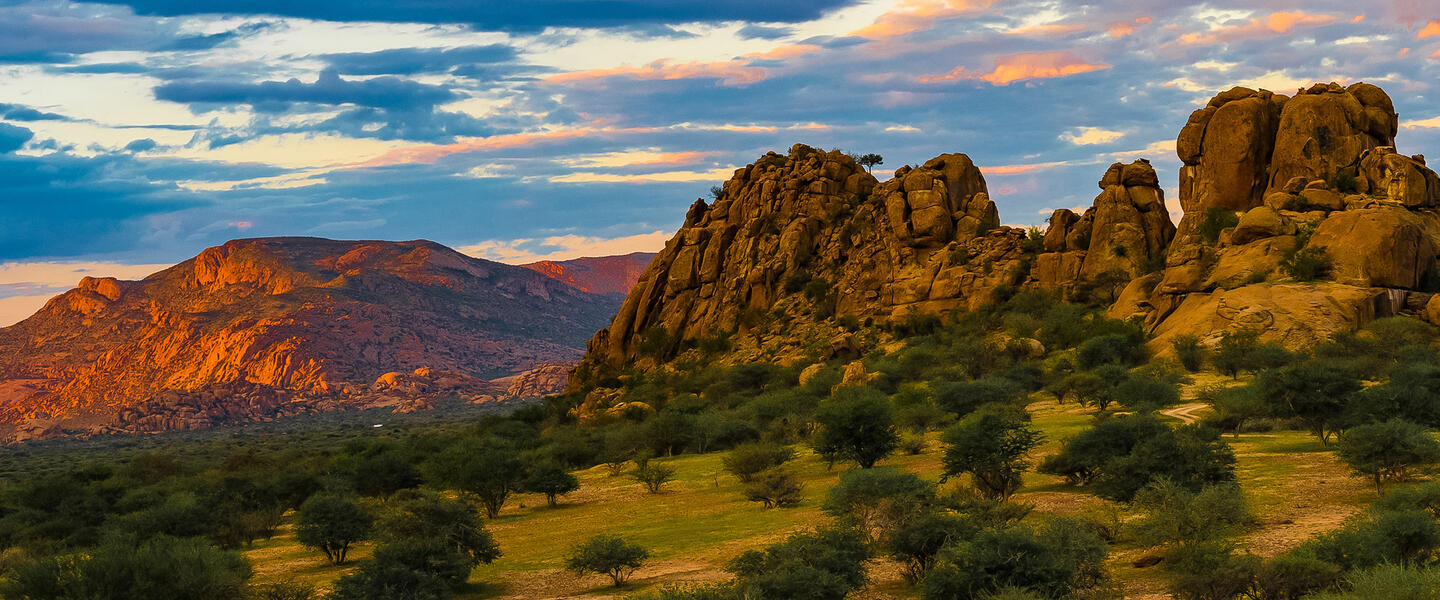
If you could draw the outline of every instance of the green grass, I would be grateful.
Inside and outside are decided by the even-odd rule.
[[[471,588],[458,597],[470,600],[503,598],[618,597],[676,583],[715,581],[728,577],[722,567],[736,555],[829,522],[819,507],[826,493],[848,466],[830,468],[803,445],[789,466],[803,483],[803,502],[794,509],[767,509],[742,497],[740,483],[721,469],[722,453],[654,459],[675,469],[678,478],[654,495],[625,475],[613,476],[604,466],[577,472],[582,488],[563,498],[560,507],[548,507],[540,494],[513,495],[499,518],[486,523],[505,553],[497,562],[475,569]],[[1331,528],[1373,501],[1376,495],[1365,480],[1351,475],[1332,450],[1301,431],[1278,431],[1225,437],[1237,454],[1237,473],[1257,524],[1236,540],[1243,548],[1260,555],[1275,555]],[[616,590],[601,576],[580,577],[564,570],[564,557],[570,546],[600,533],[618,534],[651,550],[652,558],[624,590]],[[255,566],[257,583],[295,579],[323,587],[354,566],[330,567],[319,553],[300,547],[289,528],[245,552]],[[1029,473],[1016,501],[1031,504],[1038,515],[1080,515],[1118,509],[1123,519],[1134,516],[1128,509],[1066,485],[1061,477]],[[1094,411],[1037,394],[1029,409],[1046,442],[1034,453],[1037,461],[1091,424]],[[1128,598],[1163,597],[1164,581],[1159,567],[1135,568],[1132,561],[1154,551],[1122,538],[1112,546],[1110,573]],[[897,565],[878,559],[870,566],[872,581],[862,598],[915,598],[917,593],[903,582]],[[930,433],[923,455],[895,455],[881,463],[938,480],[940,470],[938,433]],[[364,544],[352,552],[353,561],[365,560],[373,549]]]

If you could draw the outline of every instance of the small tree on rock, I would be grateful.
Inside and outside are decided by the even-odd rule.
[[[883,164],[883,158],[881,155],[873,153],[868,153],[859,156],[856,161],[868,171],[872,170],[874,166]]]

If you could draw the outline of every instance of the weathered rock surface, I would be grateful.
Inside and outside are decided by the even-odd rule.
[[[358,242],[300,238],[234,240],[140,281],[86,278],[74,289],[53,299],[34,316],[0,332],[0,428],[23,430],[62,428],[76,431],[185,429],[327,408],[394,404],[391,399],[501,393],[505,389],[487,380],[544,363],[574,359],[586,338],[612,315],[619,299],[585,292],[527,269],[471,258],[433,242]]]
[[[654,257],[655,253],[637,252],[631,254],[601,257],[588,257],[559,261],[544,260],[519,266],[530,269],[589,293],[618,295],[622,297],[629,292]]]

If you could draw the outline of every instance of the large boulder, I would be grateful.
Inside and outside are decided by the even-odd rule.
[[[1270,191],[1280,189],[1293,178],[1302,176],[1312,179],[1330,180],[1344,169],[1355,166],[1365,152],[1380,146],[1393,146],[1398,120],[1390,100],[1380,88],[1360,82],[1347,88],[1331,83],[1315,85],[1302,91],[1285,103],[1274,142],[1275,149],[1270,168]]]
[[[1400,207],[1379,207],[1373,208],[1333,212],[1320,224],[1309,241],[1309,246],[1325,248],[1332,263],[1332,279],[1352,285],[1412,289],[1418,288],[1435,267],[1435,261],[1440,243],[1440,216],[1433,213],[1416,213]]]

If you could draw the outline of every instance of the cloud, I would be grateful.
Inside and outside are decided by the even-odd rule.
[[[1250,18],[1245,24],[1216,26],[1205,32],[1194,32],[1181,35],[1179,40],[1182,44],[1195,45],[1204,45],[1249,39],[1278,34],[1287,34],[1297,27],[1310,27],[1327,25],[1337,21],[1336,16],[1320,14],[1311,14],[1300,11],[1287,12],[1282,11],[1273,13],[1263,18],[1258,17]]]
[[[781,27],[761,25],[752,23],[744,26],[737,31],[737,35],[742,39],[766,39],[768,40],[779,39],[793,35],[794,27]]]
[[[579,172],[549,177],[548,181],[556,183],[628,183],[633,184],[659,182],[683,182],[710,181],[721,182],[730,178],[735,171],[735,167],[724,167],[703,171],[669,171],[635,174]]]
[[[557,261],[577,258],[620,255],[638,252],[659,252],[672,235],[658,230],[650,233],[611,238],[575,235],[552,236],[539,239],[489,240],[456,248],[461,252],[471,256],[513,264],[524,264],[545,260]]]
[[[4,154],[12,152],[19,149],[27,142],[34,137],[33,132],[29,129],[4,123],[0,123],[0,154]]]
[[[962,16],[972,15],[985,11],[993,4],[995,0],[903,0],[897,7],[882,14],[870,24],[850,32],[850,35],[876,40],[891,39],[931,29],[937,21]]]
[[[1436,36],[1440,36],[1440,19],[1428,21],[1416,34],[1416,39],[1424,39]]]
[[[1003,86],[1018,81],[1043,78],[1056,78],[1091,72],[1111,68],[1108,64],[1090,64],[1070,51],[1051,51],[1018,54],[996,57],[993,70],[983,73],[971,73],[964,66],[960,66],[943,75],[935,76],[921,76],[918,80],[922,83],[940,83],[964,80],[982,80],[997,86]]]
[[[570,83],[615,78],[624,78],[648,80],[703,79],[718,79],[722,84],[742,87],[764,80],[767,75],[765,68],[749,66],[749,61],[737,60],[718,62],[696,62],[674,63],[664,58],[642,66],[622,66],[554,74],[543,77],[543,81],[550,83]]]
[[[424,73],[444,73],[463,66],[473,69],[480,65],[505,63],[516,60],[518,53],[514,47],[504,44],[449,48],[404,48],[362,53],[345,53],[325,55],[320,57],[328,63],[330,71],[341,74],[354,75],[414,75]]]
[[[140,14],[167,16],[228,13],[276,15],[318,20],[405,23],[463,23],[476,29],[532,32],[551,27],[621,27],[648,24],[677,24],[697,22],[730,22],[796,23],[813,20],[832,10],[852,4],[855,0],[728,0],[724,2],[699,2],[668,0],[633,0],[622,2],[607,0],[528,0],[524,2],[438,2],[431,0],[390,0],[383,2],[357,2],[346,0],[279,1],[275,0],[215,0],[199,3],[182,0],[124,0]]]
[[[129,152],[144,152],[152,150],[157,147],[157,143],[154,139],[145,138],[143,139],[137,139],[125,145],[123,149]]]
[[[1143,16],[1130,20],[1115,21],[1110,23],[1106,26],[1109,35],[1115,39],[1120,39],[1132,34],[1141,26],[1151,24],[1154,20],[1148,16]]]
[[[1079,127],[1060,135],[1059,139],[1075,145],[1094,145],[1111,143],[1125,136],[1123,132],[1110,130],[1098,127]]]
[[[461,98],[454,91],[442,86],[425,84],[390,76],[351,81],[341,78],[336,71],[322,71],[314,83],[305,83],[293,78],[285,82],[267,81],[256,83],[187,80],[165,83],[153,89],[157,99],[188,104],[247,104],[262,112],[283,112],[296,103],[330,105],[354,105],[381,108],[397,108],[406,109],[425,108]]]

